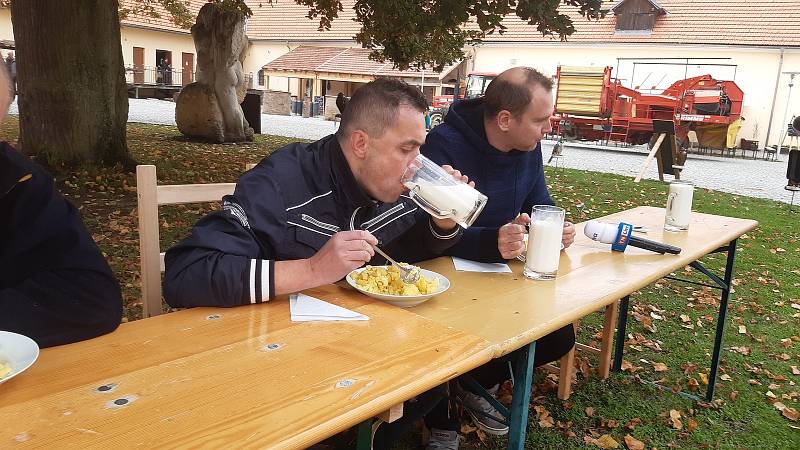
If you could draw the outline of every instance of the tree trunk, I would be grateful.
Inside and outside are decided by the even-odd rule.
[[[76,167],[91,164],[110,166],[120,162],[129,168],[132,164],[126,144],[126,127],[128,111],[128,102],[122,55],[117,0],[12,0],[11,9],[16,48],[21,137],[25,153],[35,156],[52,167]]]

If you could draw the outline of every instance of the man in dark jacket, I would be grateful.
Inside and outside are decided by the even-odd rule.
[[[552,80],[533,69],[518,67],[502,72],[488,87],[484,97],[458,102],[450,109],[443,123],[430,132],[421,152],[438,164],[448,164],[458,167],[475,182],[475,187],[489,198],[485,209],[459,242],[445,251],[446,254],[483,262],[496,262],[515,258],[524,252],[525,227],[531,220],[528,214],[534,205],[553,205],[544,176],[540,140],[551,130],[550,119],[553,111]],[[571,324],[538,340],[534,365],[538,366],[560,358],[574,346],[574,331]],[[442,441],[456,441],[455,445],[443,443],[442,448],[457,448],[457,420],[447,420],[447,405],[444,401],[428,419],[434,437]],[[474,378],[492,392],[496,391],[498,383],[508,378],[508,363],[502,359],[496,359],[470,373]],[[499,417],[499,413],[484,399],[470,392],[457,390],[464,405]],[[507,434],[508,427],[496,421],[471,413],[472,418],[482,430],[495,435]],[[566,221],[562,241],[566,248],[574,242],[575,226]]]
[[[171,306],[230,306],[265,302],[278,295],[291,293],[338,281],[365,263],[384,264],[386,260],[375,256],[373,246],[377,244],[398,261],[412,262],[436,256],[458,240],[462,230],[452,221],[431,218],[412,202],[400,181],[406,167],[418,154],[425,137],[423,118],[425,103],[419,90],[399,80],[379,79],[359,88],[344,111],[338,133],[311,144],[292,144],[276,151],[239,179],[234,194],[223,199],[223,209],[199,220],[189,236],[167,252],[165,260],[164,297]],[[379,424],[372,448],[387,448],[409,425],[445,396],[443,388],[427,392],[405,407],[403,418],[391,424]],[[458,179],[469,181],[456,171],[446,167]]]
[[[113,331],[121,322],[122,304],[120,288],[108,265],[83,224],[78,211],[55,190],[51,176],[40,167],[5,143],[0,143],[0,209],[4,216],[0,223],[0,330],[15,332],[31,337],[42,347],[54,346],[88,339]],[[9,98],[9,85],[4,70],[0,69],[0,121],[5,115]]]
[[[166,252],[164,286],[165,300],[173,307],[206,306],[230,306],[264,302],[278,295],[291,293],[338,281],[365,263],[381,264],[386,261],[375,255],[373,247],[380,242],[381,248],[399,261],[413,262],[434,257],[458,240],[462,230],[452,221],[428,217],[406,194],[400,179],[407,166],[418,154],[425,137],[423,120],[424,100],[418,90],[399,80],[379,79],[360,88],[350,101],[337,134],[310,144],[291,144],[276,151],[239,179],[234,194],[223,199],[223,210],[209,214],[198,222],[188,237]],[[466,178],[450,168],[456,178]]]

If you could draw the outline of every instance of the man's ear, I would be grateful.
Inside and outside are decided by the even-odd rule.
[[[369,136],[365,131],[361,130],[355,130],[350,133],[350,138],[349,138],[352,150],[354,155],[359,158],[362,159],[366,158]]]
[[[504,132],[508,131],[510,128],[512,118],[510,112],[506,110],[501,110],[497,115],[495,120],[499,129]]]

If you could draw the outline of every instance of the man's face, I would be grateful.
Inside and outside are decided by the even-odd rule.
[[[378,138],[367,137],[367,151],[362,172],[362,182],[369,195],[375,199],[385,203],[395,202],[406,189],[401,182],[402,175],[409,163],[419,155],[421,146],[424,142],[426,136],[424,118],[421,112],[407,106],[401,106],[397,111],[395,122],[391,127],[387,128],[382,136]]]
[[[537,85],[533,91],[532,100],[527,109],[521,114],[511,118],[508,136],[513,143],[513,148],[522,151],[529,151],[535,149],[537,145],[544,136],[552,130],[550,119],[554,109],[554,103],[552,93]]]

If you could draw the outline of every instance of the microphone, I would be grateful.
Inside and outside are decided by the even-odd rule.
[[[586,223],[584,230],[584,234],[592,240],[613,245],[611,250],[621,252],[629,245],[662,254],[666,253],[677,254],[681,253],[681,248],[632,235],[633,225],[626,223],[613,224],[600,222],[595,220],[591,220]]]

